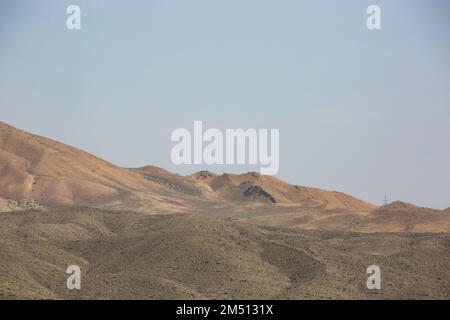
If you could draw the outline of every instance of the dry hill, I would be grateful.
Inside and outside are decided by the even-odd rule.
[[[362,234],[347,232],[313,231],[253,226],[197,214],[153,215],[81,208],[58,211],[32,211],[16,213],[3,213],[0,218],[0,298],[91,299],[322,299],[380,299],[384,298],[437,299],[450,299],[450,234]],[[366,289],[367,267],[373,264],[379,265],[382,271],[382,291],[371,292]],[[70,291],[66,289],[66,268],[73,264],[79,265],[82,271],[81,290]]]
[[[154,207],[166,207],[166,196],[170,196],[172,200],[177,197],[177,193],[168,187],[143,178],[140,174],[127,169],[120,168],[99,158],[73,147],[48,139],[28,133],[0,122],[0,197],[4,199],[2,203],[3,207],[10,201],[22,204],[22,208],[33,208],[41,206],[52,208],[56,208],[81,205],[89,205],[98,206],[114,204],[120,201],[137,210],[136,201],[144,201]]]
[[[152,209],[158,212],[184,211],[198,203],[204,206],[204,201],[249,202],[254,203],[293,203],[309,207],[320,207],[328,209],[358,209],[365,210],[374,209],[373,205],[342,193],[291,185],[274,177],[251,173],[238,175],[224,174],[219,176],[205,171],[184,177],[169,172],[163,169],[151,166],[138,169],[129,169],[121,168],[76,148],[20,130],[0,122],[0,200],[2,210],[14,210],[18,208],[56,208],[76,206],[89,206],[146,211]]]

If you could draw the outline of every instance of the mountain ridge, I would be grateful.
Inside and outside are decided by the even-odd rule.
[[[29,200],[49,208],[55,208],[71,206],[88,205],[107,203],[121,197],[144,195],[148,189],[152,189],[153,193],[148,201],[158,202],[158,196],[168,190],[160,185],[144,179],[139,174],[116,166],[96,156],[90,154],[80,149],[18,129],[3,123],[0,126],[0,174],[2,178],[0,182],[0,198],[18,201]]]
[[[183,176],[155,166],[148,166],[140,168],[122,168],[78,148],[27,132],[0,121],[0,207],[0,211],[11,211],[27,209],[51,209],[68,207],[89,206],[102,208],[160,212],[186,212],[193,208],[213,202],[222,202],[258,204],[285,205],[291,204],[301,208],[321,208],[325,210],[342,210],[370,212],[374,215],[393,214],[405,211],[422,212],[438,212],[433,209],[418,207],[408,202],[398,201],[379,207],[341,192],[289,184],[276,177],[264,175],[254,172],[235,174],[226,173],[218,174],[204,170]],[[440,212],[449,213],[450,207]]]

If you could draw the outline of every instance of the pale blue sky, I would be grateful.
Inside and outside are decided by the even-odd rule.
[[[182,174],[204,169],[221,172],[240,172],[256,169],[247,167],[230,167],[174,166],[170,159],[170,133],[178,127],[192,128],[194,120],[202,120],[205,127],[228,128],[280,128],[281,147],[279,177],[292,183],[342,191],[380,205],[386,192],[390,201],[400,199],[421,205],[442,208],[450,206],[450,5],[447,0],[395,0],[383,1],[341,0],[299,1],[226,0],[132,1],[90,0],[84,1],[0,0],[0,120],[26,130],[79,147],[118,165],[129,167],[157,165]],[[66,30],[66,6],[77,3],[82,9],[82,31]],[[368,31],[366,27],[366,7],[377,3],[382,9],[382,31]]]

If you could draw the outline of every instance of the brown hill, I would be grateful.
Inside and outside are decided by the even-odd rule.
[[[381,207],[375,210],[368,215],[364,227],[365,231],[382,230],[388,232],[406,231],[421,232],[449,232],[450,228],[450,216],[445,214],[443,211],[424,207],[419,207],[409,203],[397,201]]]
[[[73,147],[20,130],[0,122],[0,190],[0,208],[55,208],[71,206],[92,206],[145,211],[149,209],[157,209],[171,211],[183,211],[192,207],[192,203],[204,200],[259,203],[286,203],[297,204],[307,207],[318,207],[330,209],[372,210],[375,206],[342,193],[291,185],[271,176],[264,176],[257,173],[215,175],[207,171],[203,171],[184,177],[169,172],[163,169],[150,166],[137,169],[120,168],[99,158]]]
[[[209,180],[213,178],[217,177],[217,174],[204,170],[192,174],[186,177],[191,178],[194,180],[201,180],[201,181],[205,180]]]
[[[406,209],[417,208],[417,206],[413,205],[413,204],[401,201],[396,201],[380,207],[378,210],[382,211],[391,210],[402,210]]]
[[[152,166],[145,166],[147,167],[130,169],[135,172],[142,176],[146,179],[166,186],[173,190],[187,195],[196,196],[201,196],[201,191],[197,187],[183,177],[177,174],[172,173],[164,169],[158,167]]]
[[[131,198],[143,198],[151,204],[161,204],[165,201],[160,196],[172,194],[169,188],[145,179],[139,174],[130,170],[121,168],[76,148],[48,139],[25,132],[0,122],[0,194],[0,198],[45,206],[51,208],[78,205],[101,205]],[[33,206],[25,205],[23,207],[28,208]]]
[[[203,171],[192,175],[185,178],[191,180],[197,186],[206,192],[220,199],[224,199],[229,201],[244,202],[279,203],[286,203],[301,204],[310,207],[323,207],[329,209],[336,209],[340,208],[353,209],[370,210],[376,208],[376,206],[342,193],[294,185],[291,185],[275,177],[263,175],[253,172],[242,174],[227,174],[217,175]]]

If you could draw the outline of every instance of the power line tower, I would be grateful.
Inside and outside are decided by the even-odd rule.
[[[386,205],[388,204],[387,196],[385,193],[383,204]]]

